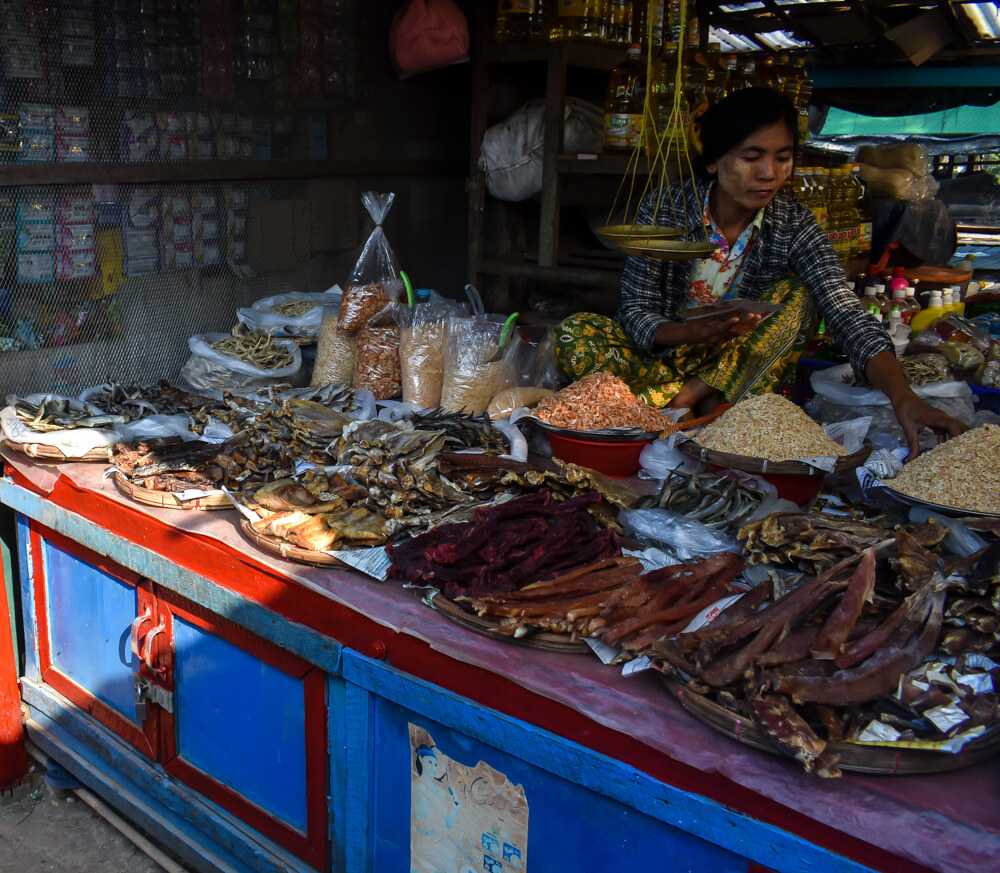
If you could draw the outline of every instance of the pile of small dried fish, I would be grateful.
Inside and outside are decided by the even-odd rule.
[[[639,500],[634,508],[656,508],[670,510],[714,528],[736,527],[744,522],[754,514],[766,497],[765,492],[731,476],[709,473],[688,473],[675,469],[664,481],[658,492]]]
[[[754,721],[779,748],[799,760],[807,771],[828,777],[839,775],[838,757],[827,743],[884,739],[884,725],[909,732],[905,739],[938,741],[997,723],[998,709],[992,683],[975,682],[960,695],[958,717],[943,722],[928,710],[941,695],[928,694],[917,704],[918,694],[906,693],[900,699],[901,678],[925,663],[939,643],[947,606],[971,597],[980,601],[998,589],[997,557],[982,553],[949,568],[901,527],[894,537],[847,557],[762,607],[748,607],[745,597],[731,605],[704,629],[657,641],[650,650],[688,683],[687,687]],[[923,680],[922,690],[930,692],[931,684]],[[989,564],[993,572],[978,569]]]
[[[587,510],[587,506],[601,500],[598,494],[583,495],[564,501],[555,501],[547,489],[490,507],[477,507],[473,522],[443,525],[425,534],[390,547],[387,551],[392,561],[388,576],[416,585],[440,588],[447,597],[476,596],[492,592],[512,591],[534,582],[558,576],[568,571],[621,553],[617,535],[611,530],[601,530]]]
[[[86,401],[105,413],[123,415],[133,420],[163,412],[173,412],[173,404],[168,400],[162,403],[159,389],[140,386],[134,383],[126,385],[118,382],[108,382],[86,395]]]
[[[804,513],[775,513],[741,528],[738,535],[743,544],[743,553],[749,564],[769,564],[814,572],[819,572],[846,557],[892,535],[888,530],[877,523],[854,520],[819,512]],[[925,524],[912,526],[907,530],[926,548],[931,548],[940,543],[947,534],[947,529],[932,519]]]
[[[311,551],[327,551],[335,546],[339,548],[381,545],[389,540],[397,525],[360,505],[367,493],[366,489],[338,473],[330,475],[318,470],[308,470],[301,474],[282,479],[257,488],[245,488],[240,492],[239,501],[262,517],[251,525],[258,533],[287,541],[300,548]]]
[[[258,334],[248,329],[240,322],[233,328],[232,335],[210,343],[211,347],[220,354],[235,358],[258,368],[275,370],[285,367],[293,362],[294,356],[287,346],[268,335]]]
[[[39,404],[33,404],[21,398],[13,398],[12,404],[18,419],[27,427],[39,432],[50,432],[80,428],[112,428],[117,424],[129,423],[131,416],[124,414],[101,413],[97,414],[85,409],[81,410],[72,409],[70,399],[54,399],[46,400]]]
[[[983,551],[955,564],[948,579],[950,584],[945,604],[944,630],[939,641],[940,650],[951,656],[973,653],[985,654],[1000,659],[1000,543],[995,542]]]
[[[645,432],[672,433],[679,428],[658,411],[635,396],[623,380],[609,373],[597,372],[587,376],[539,402],[534,409],[535,416],[555,426],[578,430],[592,430],[614,428],[637,428]]]
[[[954,379],[945,356],[937,353],[928,353],[903,357],[898,360],[899,366],[908,384],[915,387],[930,384],[950,381]],[[874,387],[863,373],[856,373],[852,370],[844,375],[844,382],[850,386],[869,389]]]
[[[291,318],[297,318],[302,316],[309,312],[320,304],[313,302],[300,300],[288,301],[271,307],[268,312],[278,314]]]
[[[214,490],[231,483],[229,464],[220,462],[220,456],[237,449],[250,436],[245,432],[222,444],[194,440],[185,442],[178,436],[141,441],[134,443],[118,443],[113,447],[111,463],[135,485],[158,491],[179,492],[191,489]]]
[[[416,429],[431,430],[443,434],[445,439],[444,448],[449,451],[466,448],[481,448],[501,453],[506,452],[509,448],[509,442],[504,434],[493,427],[489,416],[484,414],[480,419],[464,413],[452,412],[438,408],[439,409],[417,411],[405,416],[404,420],[411,422]]]

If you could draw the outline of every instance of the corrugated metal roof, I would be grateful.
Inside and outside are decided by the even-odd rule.
[[[698,3],[699,12],[708,25],[711,40],[721,42],[725,51],[745,51],[804,50],[826,54],[876,48],[898,59],[909,57],[917,64],[921,48],[930,51],[929,57],[951,57],[973,49],[977,55],[1000,53],[1000,3],[974,0],[937,0],[933,2],[904,2],[900,0],[754,0],[741,3]],[[937,48],[926,49],[926,43],[935,43]]]

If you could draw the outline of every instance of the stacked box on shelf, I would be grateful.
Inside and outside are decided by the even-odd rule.
[[[289,65],[289,81],[290,93],[293,100],[300,101],[319,96],[323,86],[324,57],[323,52],[323,19],[321,5],[317,0],[284,0],[297,6],[297,47]]]
[[[103,91],[104,96],[137,99],[145,96],[145,81],[142,66],[140,4],[126,0],[98,0],[97,14],[99,39],[101,50]]]
[[[326,2],[324,6],[322,32],[323,91],[326,95],[346,98],[354,96],[356,86],[355,65],[356,40],[350,37],[356,30],[354,24],[354,2]]]
[[[30,30],[38,37],[39,62],[41,71],[39,76],[27,82],[25,95],[29,101],[45,101],[62,98],[65,90],[65,81],[62,64],[62,39],[57,16],[52,8],[46,4],[41,2],[26,4]]]
[[[56,233],[55,268],[56,278],[65,280],[94,277],[96,265],[96,246],[93,191],[88,187],[74,187],[60,194],[57,201],[55,229]]]
[[[0,162],[11,162],[19,159],[22,147],[19,116],[18,113],[0,112]]]
[[[0,189],[0,276],[6,275],[8,266],[12,257],[15,247],[15,241],[17,233],[17,220],[16,193],[15,189]]]
[[[217,157],[224,160],[232,160],[249,159],[253,156],[254,136],[254,119],[233,113],[219,113],[214,116],[216,147]]]
[[[19,282],[53,282],[55,270],[55,198],[51,189],[22,189],[17,206],[17,277]]]
[[[88,161],[90,157],[90,115],[88,107],[59,105],[55,107],[54,123],[55,127],[55,157],[57,161]]]
[[[200,112],[189,112],[185,114],[188,139],[188,155],[191,160],[210,160],[214,157],[215,151],[214,129],[211,117],[208,113]]]
[[[232,12],[232,4],[227,0],[200,0],[202,81],[204,99],[216,103],[228,103],[234,98],[234,38]]]
[[[192,191],[192,224],[194,248],[194,261],[197,266],[216,266],[222,261],[221,225],[218,194],[214,188],[207,186],[196,186]]]
[[[158,268],[158,227],[160,215],[160,198],[156,189],[148,186],[136,186],[127,189],[123,206],[122,225],[122,234],[124,254],[124,271],[127,277],[156,272]]]
[[[225,256],[228,263],[235,265],[243,265],[246,260],[246,224],[247,194],[241,187],[233,185],[225,185],[224,189],[226,228],[226,245]]]
[[[41,47],[38,33],[31,27],[26,9],[23,4],[5,3],[0,6],[0,58],[5,79],[39,80],[44,75],[41,60]]]
[[[96,60],[96,39],[94,0],[61,0],[59,7],[59,16],[61,24],[61,65],[67,67],[94,67]]]
[[[156,112],[156,120],[159,133],[159,156],[161,160],[172,161],[182,161],[188,159],[188,122],[185,112],[170,111]]]
[[[130,46],[134,48],[137,44],[140,54],[140,65],[142,72],[142,80],[145,96],[151,98],[160,98],[162,94],[159,73],[158,29],[156,14],[156,5],[154,0],[132,0],[139,8],[139,39]],[[135,36],[130,34],[134,41]]]
[[[269,82],[273,75],[273,36],[275,24],[273,15],[265,12],[248,11],[239,13],[236,18],[237,32],[237,43],[235,55],[235,71],[238,78],[264,82]]]
[[[159,153],[159,130],[156,119],[152,114],[126,110],[122,121],[120,153],[121,160],[127,162],[155,161]]]
[[[185,186],[171,186],[163,190],[161,213],[161,254],[160,267],[161,271],[181,269],[190,269],[194,264],[194,253],[192,219],[193,219],[190,190]]]
[[[40,163],[53,162],[55,158],[55,113],[53,105],[37,103],[21,103],[19,107],[19,123],[21,134],[21,149],[19,157],[22,162]]]
[[[156,10],[159,84],[164,95],[198,93],[202,90],[195,85],[200,69],[198,57],[199,43],[195,40],[199,29],[199,5],[197,0],[158,0]]]

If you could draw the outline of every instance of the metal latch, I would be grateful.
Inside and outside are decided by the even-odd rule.
[[[173,696],[172,692],[154,683],[150,680],[138,674],[134,674],[134,686],[136,693],[135,706],[137,722],[141,723],[146,717],[146,706],[147,702],[157,705],[169,713],[174,713]]]

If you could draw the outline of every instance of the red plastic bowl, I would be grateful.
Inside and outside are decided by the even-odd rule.
[[[653,437],[646,441],[630,442],[610,442],[579,439],[565,435],[550,432],[548,436],[553,457],[595,470],[611,477],[627,477],[635,474],[640,469],[640,455],[643,448],[653,442]]]

